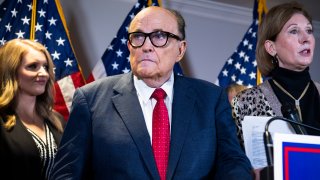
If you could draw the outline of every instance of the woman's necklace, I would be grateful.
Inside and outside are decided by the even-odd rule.
[[[302,115],[300,107],[300,101],[307,91],[310,84],[310,83],[309,81],[302,93],[298,99],[296,99],[286,90],[280,85],[277,81],[273,80],[274,84],[287,95],[295,101],[295,105],[298,111],[301,121],[302,121]]]

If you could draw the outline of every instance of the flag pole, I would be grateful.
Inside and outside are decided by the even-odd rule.
[[[259,1],[258,6],[258,12],[259,26],[262,20],[262,15],[267,13],[266,0],[257,0]],[[257,85],[261,84],[262,82],[262,76],[260,71],[258,67],[257,68],[257,76],[256,81],[257,79]]]
[[[36,14],[37,4],[37,0],[33,0],[32,9],[31,19],[30,34],[30,40],[34,40],[35,38],[35,30]]]
[[[147,5],[150,6],[152,5],[153,1],[154,0],[148,0],[148,1]],[[157,1],[159,5],[160,8],[162,5],[161,0],[157,0]]]
[[[72,50],[74,53],[75,59],[78,59],[74,50],[74,48],[71,42],[71,37],[70,39],[69,31],[67,27],[67,25],[63,11],[62,7],[59,0],[55,0],[55,5],[56,3],[57,9],[59,14],[65,31],[68,39],[70,43],[70,46]],[[86,78],[84,77],[83,72],[81,67],[78,62],[77,65],[78,63],[78,68],[80,72],[82,78],[86,85],[87,81],[86,83]]]

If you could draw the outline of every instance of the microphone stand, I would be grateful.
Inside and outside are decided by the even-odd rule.
[[[287,122],[292,126],[292,124],[293,124],[307,128],[320,132],[320,129],[301,123],[295,121],[279,116],[275,116],[268,120],[265,126],[264,139],[266,154],[267,158],[268,166],[273,166],[273,144],[271,134],[268,129],[269,129],[269,126],[273,121],[278,120],[286,121]]]

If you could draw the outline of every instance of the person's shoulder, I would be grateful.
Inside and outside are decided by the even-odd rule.
[[[240,93],[239,91],[239,95],[243,95],[241,96],[246,95],[252,95],[256,94],[260,91],[260,87],[258,86],[253,86],[255,87],[248,88],[244,90],[243,89]]]
[[[224,89],[220,87],[211,82],[201,79],[188,77],[184,76],[176,76],[176,80],[179,81],[180,81],[180,80],[185,82],[189,84],[187,85],[193,86],[197,88],[206,88],[220,90]]]
[[[241,104],[245,104],[249,103],[250,104],[258,99],[259,99],[264,96],[263,93],[262,88],[266,87],[265,86],[264,84],[259,84],[261,85],[251,87],[244,90],[240,92],[233,98],[233,102],[236,104],[240,103]]]
[[[247,97],[253,97],[258,95],[261,94],[261,90],[259,86],[253,86],[255,87],[248,88],[244,90],[243,90],[236,95],[235,98],[236,99],[245,99],[243,98],[247,99]]]
[[[313,81],[319,93],[320,95],[320,83],[315,81]]]
[[[91,92],[96,91],[105,90],[109,87],[113,87],[119,80],[125,76],[127,76],[130,74],[118,74],[120,75],[116,75],[104,77],[100,79],[98,79],[83,86],[78,89],[84,92]]]

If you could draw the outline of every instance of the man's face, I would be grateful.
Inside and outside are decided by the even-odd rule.
[[[185,51],[186,43],[185,41],[182,41],[169,37],[167,43],[164,47],[156,47],[151,43],[150,38],[146,37],[144,44],[140,47],[134,47],[128,42],[128,46],[130,53],[130,61],[132,72],[140,79],[147,80],[145,79],[160,80],[158,79],[165,81],[169,78],[172,72],[174,64],[182,59]],[[169,32],[182,38],[178,31],[178,27],[175,16],[168,11],[164,9],[157,7],[150,7],[152,8],[147,8],[140,12],[133,20],[129,28],[129,32],[138,32],[149,33],[157,31],[164,31]]]

